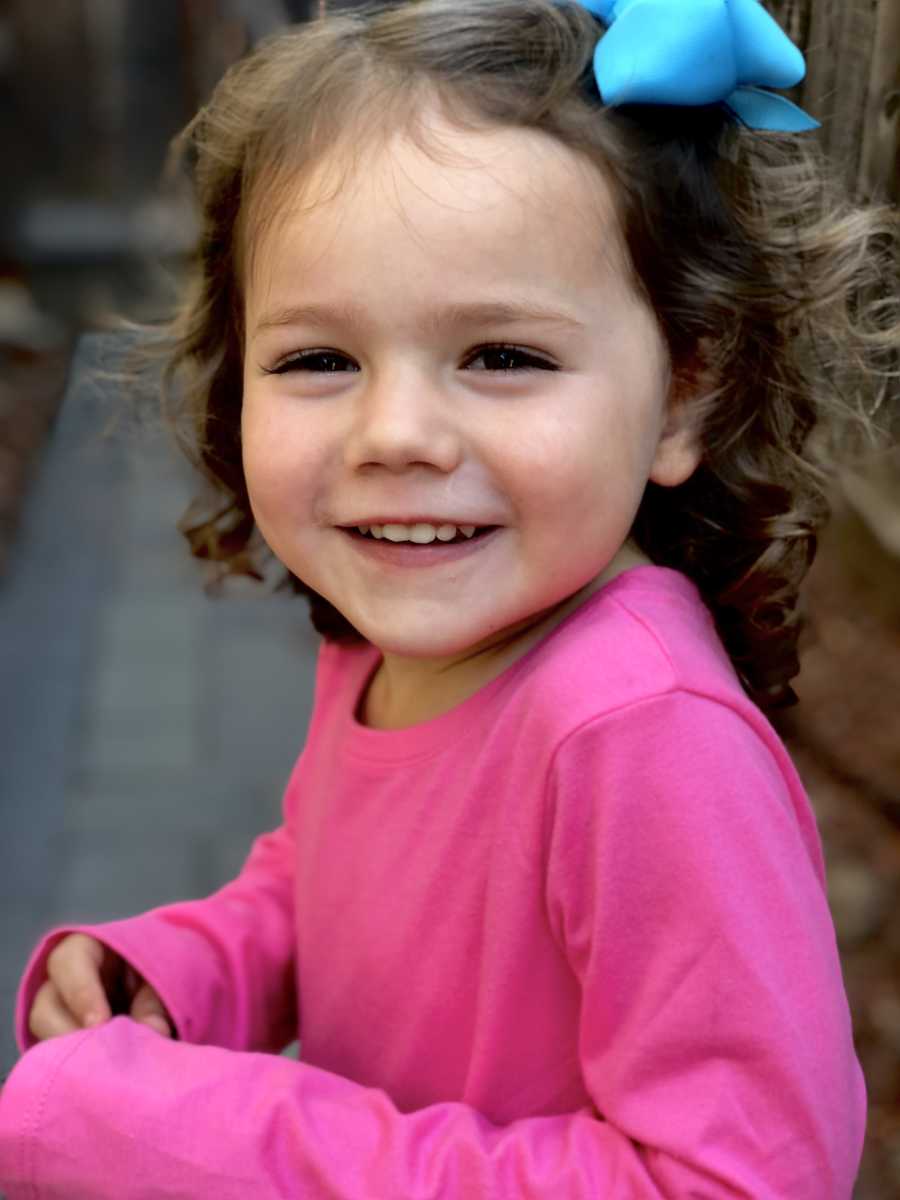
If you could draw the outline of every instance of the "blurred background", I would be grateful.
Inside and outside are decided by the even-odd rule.
[[[315,648],[303,601],[247,578],[215,584],[190,557],[174,525],[195,492],[191,475],[163,429],[101,380],[122,354],[123,338],[103,332],[113,312],[146,320],[162,313],[192,244],[193,222],[184,197],[158,187],[168,141],[202,103],[225,68],[268,32],[320,14],[320,0],[57,0],[52,9],[24,0],[0,0],[0,148],[5,169],[0,206],[0,1075],[13,1064],[12,1010],[17,982],[36,938],[55,923],[111,919],[179,898],[206,894],[235,874],[254,835],[278,822],[282,787],[306,731]],[[808,622],[797,689],[801,701],[780,723],[812,796],[826,850],[830,898],[870,1101],[869,1133],[856,1200],[900,1200],[900,586],[900,458],[895,450],[843,483],[804,596]],[[896,203],[900,197],[900,4],[895,0],[773,0],[767,5],[807,55],[809,73],[794,98],[824,123],[818,134],[857,197]]]

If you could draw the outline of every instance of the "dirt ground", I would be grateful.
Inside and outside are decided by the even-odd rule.
[[[781,727],[814,804],[826,854],[830,903],[836,926],[858,1050],[867,1081],[870,1104],[867,1145],[855,1200],[896,1200],[900,1195],[900,921],[896,918],[900,899],[900,551],[900,457],[895,451],[863,484],[847,485],[855,503],[838,502],[807,583],[808,626],[801,655],[802,668],[796,687],[800,702]]]

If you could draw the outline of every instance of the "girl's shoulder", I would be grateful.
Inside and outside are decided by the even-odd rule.
[[[537,647],[522,671],[522,690],[540,698],[541,707],[564,712],[566,724],[574,726],[662,694],[682,691],[704,695],[733,707],[759,713],[743,691],[732,664],[716,632],[714,621],[693,582],[679,571],[650,565],[628,569],[588,598]]]
[[[696,586],[679,572],[655,567],[639,567],[622,574],[588,600],[563,626],[555,647],[548,638],[546,668],[534,698],[544,711],[540,726],[552,721],[551,779],[559,842],[570,848],[583,841],[600,805],[636,838],[653,838],[664,828],[720,829],[743,821],[748,811],[764,814],[769,827],[799,831],[820,885],[824,884],[824,865],[814,816],[801,779],[776,729],[745,693]]]
[[[800,779],[778,732],[745,692],[696,586],[679,571],[646,565],[624,572],[583,604],[545,640],[518,692],[519,718],[527,736],[542,737],[555,763],[570,759],[582,767],[591,755],[609,763],[611,754],[634,766],[690,761],[714,747],[714,757],[722,771],[755,769],[770,781],[772,793],[783,788],[792,796],[805,830],[812,827]]]

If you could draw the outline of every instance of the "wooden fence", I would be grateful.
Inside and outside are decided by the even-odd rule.
[[[824,124],[819,136],[830,157],[840,166],[852,191],[861,198],[900,202],[900,0],[767,0],[767,6],[807,56],[808,75],[794,94],[798,102]]]

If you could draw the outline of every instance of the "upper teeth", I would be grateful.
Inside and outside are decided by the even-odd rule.
[[[436,539],[444,542],[452,540],[458,531],[468,538],[473,537],[476,525],[460,525],[445,524],[438,526],[426,523],[416,523],[411,525],[399,524],[369,525],[361,525],[357,527],[362,534],[370,533],[376,538],[382,538],[395,542],[411,541],[415,543],[426,544]]]

